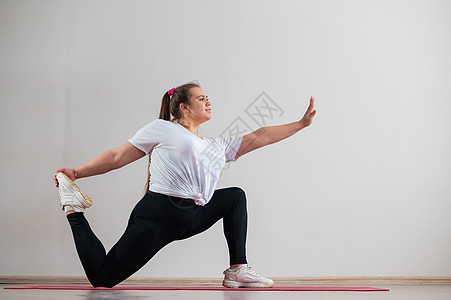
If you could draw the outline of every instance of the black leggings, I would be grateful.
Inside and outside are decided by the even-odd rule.
[[[133,274],[146,264],[159,250],[172,241],[185,239],[202,232],[206,230],[222,218],[224,231],[229,250],[230,264],[247,264],[245,247],[247,227],[247,220],[246,197],[244,191],[237,187],[216,189],[211,199],[205,206],[199,206],[190,200],[165,195],[149,191],[135,206],[130,216],[127,227],[123,235],[107,254],[102,244],[92,231],[83,213],[74,213],[67,215],[73,234],[77,251],[86,274],[91,284],[95,287],[112,287],[121,282]]]

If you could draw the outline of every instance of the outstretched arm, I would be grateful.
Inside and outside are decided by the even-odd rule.
[[[146,155],[145,153],[134,146],[129,142],[127,142],[121,146],[111,150],[106,151],[93,159],[73,169],[67,168],[63,168],[56,171],[54,178],[56,186],[58,186],[58,182],[56,178],[56,173],[62,172],[67,175],[70,179],[74,181],[79,178],[92,176],[106,173],[112,170],[120,168]]]
[[[314,110],[314,100],[313,95],[310,99],[310,104],[306,112],[301,120],[283,125],[262,127],[253,132],[248,134],[244,136],[240,147],[237,152],[235,159],[247,153],[262,147],[282,140],[287,138],[296,133],[302,129],[308,126],[312,123],[313,119],[316,114],[316,110]]]

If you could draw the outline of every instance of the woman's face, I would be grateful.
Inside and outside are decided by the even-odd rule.
[[[207,121],[211,119],[211,105],[205,92],[201,88],[197,87],[192,87],[190,91],[191,96],[189,100],[190,104],[187,108],[189,111],[189,113],[184,115],[189,115],[189,117],[193,118],[202,122]]]

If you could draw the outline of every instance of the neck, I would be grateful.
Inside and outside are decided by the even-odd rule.
[[[200,124],[192,120],[187,119],[183,118],[180,118],[178,121],[178,123],[194,134],[196,134],[197,136],[198,129],[200,125]]]

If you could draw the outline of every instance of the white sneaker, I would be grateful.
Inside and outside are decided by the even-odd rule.
[[[250,288],[269,288],[274,286],[273,280],[263,277],[257,274],[251,267],[245,265],[241,267],[234,271],[230,270],[230,268],[226,269],[223,273],[225,277],[223,281],[223,286],[229,288],[237,288],[241,287]]]
[[[86,194],[82,193],[77,185],[65,174],[60,172],[56,177],[58,181],[59,185],[60,203],[63,207],[67,205],[73,208],[75,212],[83,212],[85,208],[89,208],[93,204],[90,198]]]

